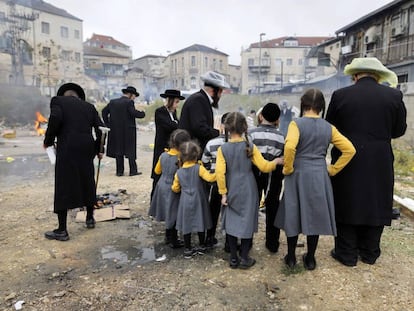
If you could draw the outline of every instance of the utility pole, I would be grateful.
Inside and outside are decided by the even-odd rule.
[[[261,91],[261,49],[262,37],[267,34],[263,33],[260,33],[259,48],[259,61],[258,72],[259,70],[258,77],[258,92],[260,95]]]

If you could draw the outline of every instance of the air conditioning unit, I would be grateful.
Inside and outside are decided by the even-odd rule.
[[[346,46],[341,47],[341,52],[343,55],[348,54],[352,52],[352,47],[350,45],[346,45]]]
[[[404,35],[406,31],[406,26],[397,25],[399,26],[394,26],[391,30],[391,35],[392,37],[396,37],[402,35]]]

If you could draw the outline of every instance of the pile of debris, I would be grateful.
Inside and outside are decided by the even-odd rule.
[[[94,217],[96,222],[100,222],[104,221],[113,220],[117,218],[122,219],[128,219],[131,217],[130,214],[129,206],[122,203],[127,193],[126,189],[120,189],[115,193],[105,193],[101,195],[97,195],[97,202],[95,206]],[[86,210],[82,210],[76,213],[76,222],[85,222],[86,218]]]

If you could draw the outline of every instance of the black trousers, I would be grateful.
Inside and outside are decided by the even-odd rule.
[[[335,239],[335,252],[337,257],[345,264],[351,265],[356,265],[359,255],[362,262],[370,264],[374,264],[377,259],[381,254],[380,245],[381,236],[384,228],[384,226],[353,225],[352,225],[337,223],[337,236]]]
[[[215,238],[216,230],[221,209],[221,196],[218,191],[218,188],[216,183],[212,184],[214,185],[209,186],[210,193],[210,197],[209,204],[212,222],[212,228],[207,230],[207,239],[211,239]]]
[[[117,175],[121,175],[124,174],[124,156],[116,156],[116,173]],[[128,158],[129,164],[130,174],[136,174],[138,170],[137,167],[136,160],[134,159]]]
[[[271,173],[270,180],[270,185],[268,188],[269,178],[269,173],[262,173],[254,166],[254,173],[256,180],[260,199],[263,190],[266,195],[265,201],[266,211],[266,247],[273,251],[278,251],[279,245],[280,229],[275,227],[274,224],[275,218],[278,210],[279,204],[279,197],[281,192],[282,186],[283,175],[281,166],[277,166],[276,170]]]

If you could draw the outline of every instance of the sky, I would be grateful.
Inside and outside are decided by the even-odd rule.
[[[261,37],[263,41],[285,36],[334,36],[337,30],[392,1],[388,0],[349,0],[345,1],[319,0],[115,0],[44,0],[83,20],[83,41],[91,37],[93,33],[111,36],[115,39],[131,47],[134,59],[150,54],[166,56],[194,44],[200,44],[216,49],[229,55],[229,64],[240,65],[240,52],[252,43],[259,42],[261,32],[266,34]]]

